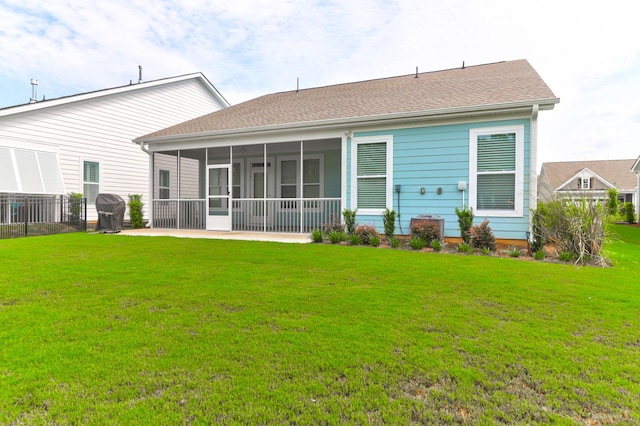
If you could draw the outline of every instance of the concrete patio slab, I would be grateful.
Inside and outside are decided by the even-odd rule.
[[[165,236],[181,238],[193,238],[214,239],[235,240],[276,242],[287,243],[311,243],[311,238],[310,234],[289,233],[271,233],[249,232],[225,232],[221,231],[189,230],[163,229],[153,228],[141,228],[137,229],[127,229],[113,235],[140,236]]]

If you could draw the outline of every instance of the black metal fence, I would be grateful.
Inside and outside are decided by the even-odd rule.
[[[0,239],[15,238],[32,236],[87,231],[87,206],[86,199],[66,196],[36,196],[4,195],[0,194]]]

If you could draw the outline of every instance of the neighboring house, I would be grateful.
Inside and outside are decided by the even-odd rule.
[[[152,227],[289,232],[306,232],[341,218],[342,209],[356,209],[359,224],[373,224],[382,231],[382,213],[386,207],[401,214],[395,232],[409,233],[410,218],[425,214],[437,215],[445,219],[445,236],[459,236],[455,207],[473,206],[477,223],[488,218],[497,238],[523,240],[529,227],[529,208],[536,204],[536,156],[538,111],[552,109],[559,100],[525,59],[271,94],[135,139],[142,149],[149,151],[155,177],[162,164],[186,165],[179,170],[180,188],[163,179],[153,183]]]
[[[145,205],[145,218],[148,217],[150,172],[148,158],[131,140],[139,136],[230,106],[202,73],[192,74],[129,85],[0,109],[0,205],[0,223],[11,222],[13,204],[6,200],[24,195],[43,197],[54,197],[70,193],[82,193],[88,200],[88,221],[96,221],[95,198],[99,192],[118,194],[128,202],[128,194],[142,194]],[[173,175],[163,177],[174,180],[176,171],[172,170]]]
[[[581,197],[586,197],[592,200],[606,201],[609,188],[615,188],[618,192],[618,199],[622,202],[632,202],[638,209],[638,190],[637,177],[632,170],[635,160],[629,159],[627,160],[575,161],[559,162],[547,162],[542,164],[541,171],[538,181],[538,192],[540,201],[546,201],[555,196],[570,198]]]
[[[636,161],[633,164],[631,171],[636,174],[636,190],[635,199],[637,200],[636,205],[636,211],[637,221],[640,222],[640,155]]]

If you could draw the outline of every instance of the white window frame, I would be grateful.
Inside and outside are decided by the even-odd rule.
[[[590,183],[591,179],[588,177],[581,177],[580,180],[580,189],[584,189],[589,190],[591,189],[591,185]],[[585,184],[586,182],[586,186]]]
[[[381,135],[379,136],[353,137],[351,144],[351,209],[358,209],[358,214],[365,215],[380,215],[384,212],[385,208],[392,209],[393,198],[392,186],[393,188],[393,135]],[[386,177],[386,188],[385,207],[381,208],[361,208],[357,207],[358,193],[357,159],[358,145],[363,144],[370,144],[373,143],[386,143],[386,173],[384,176],[380,175],[379,177]]]
[[[299,155],[293,156],[282,156],[277,159],[277,178],[276,189],[277,197],[284,200],[296,200],[303,199],[304,177],[301,167],[301,159]],[[281,180],[282,176],[282,163],[285,161],[295,161],[296,167],[296,194],[295,198],[282,198],[282,184]],[[324,197],[324,154],[305,154],[302,160],[319,160],[320,174],[319,179],[319,197],[320,199]],[[293,206],[297,206],[297,203],[281,203],[279,205],[280,210],[289,210],[293,208]],[[304,200],[313,200],[311,199],[304,198]],[[309,211],[314,211],[312,210],[306,209]]]
[[[81,166],[82,186],[80,191],[83,195],[83,197],[87,199],[87,203],[92,203],[89,199],[88,194],[86,194],[85,187],[86,184],[97,185],[98,189],[96,196],[101,193],[102,171],[102,166],[101,162],[97,160],[87,159],[81,159]],[[85,162],[94,163],[98,163],[98,182],[93,182],[85,181],[84,171],[85,169]],[[92,201],[95,203],[95,200]]]
[[[170,177],[171,179],[171,174],[170,170],[163,169],[159,169],[158,172],[158,198],[161,199],[171,199],[171,184]],[[168,174],[168,186],[162,186],[162,179],[161,177],[164,171]],[[168,194],[166,198],[162,196],[162,190],[166,190]]]
[[[478,217],[523,217],[524,193],[524,125],[513,125],[511,126],[505,126],[470,129],[469,146],[470,153],[469,158],[469,205],[474,209],[474,214]],[[478,137],[481,136],[506,133],[515,133],[515,172],[503,172],[507,174],[515,173],[514,204],[514,210],[478,210],[477,205],[477,178],[479,173],[477,170],[477,145]],[[502,172],[487,172],[487,174],[498,174]]]
[[[244,198],[244,183],[245,179],[244,172],[244,161],[235,160],[232,164],[231,173],[231,195],[230,193],[232,199],[240,199]],[[236,182],[233,178],[233,170],[237,165],[239,172],[239,182]],[[240,192],[239,197],[233,197],[233,188],[238,187]]]

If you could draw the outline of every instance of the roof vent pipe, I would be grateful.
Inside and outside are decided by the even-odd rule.
[[[415,77],[416,78],[420,77],[418,75],[418,66],[416,66],[416,70]]]
[[[33,103],[37,102],[37,89],[38,81],[35,79],[31,79],[32,91],[32,95],[30,99],[29,103]]]
[[[139,84],[143,82],[142,77],[142,66],[140,65],[138,66],[139,70],[139,78],[138,82]]]

